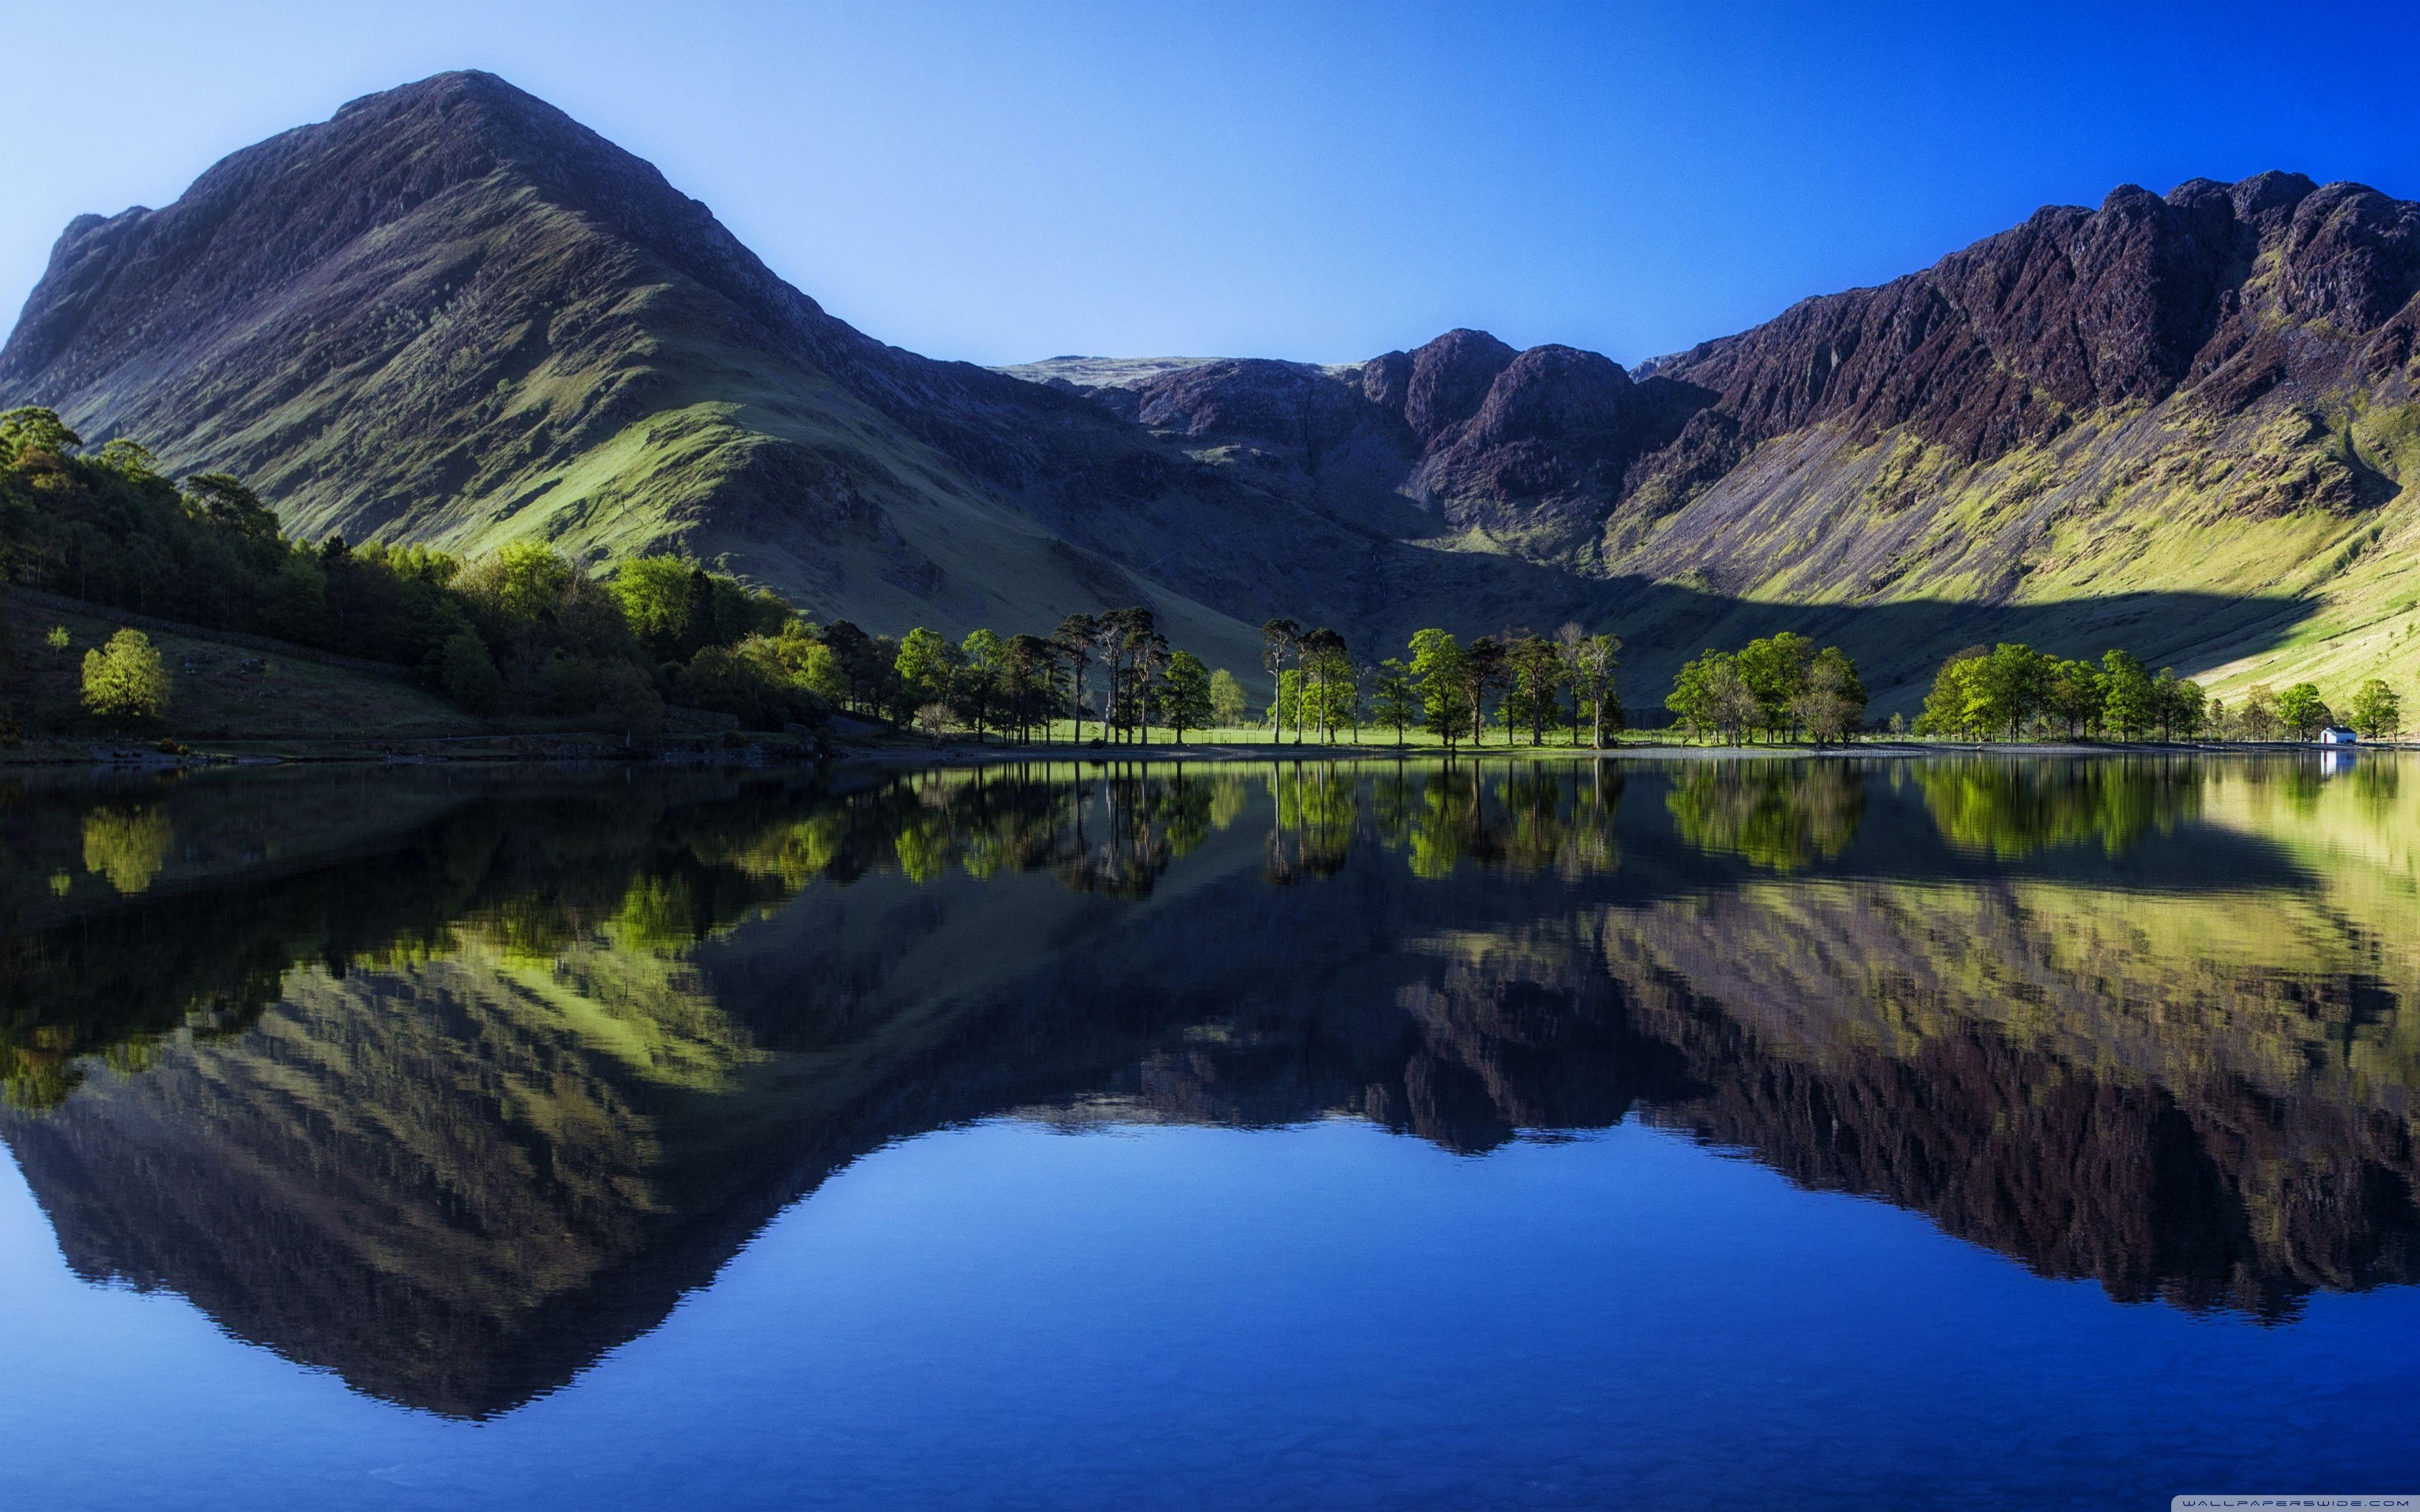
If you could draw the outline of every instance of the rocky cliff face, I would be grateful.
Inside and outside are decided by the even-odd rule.
[[[1754,447],[1814,427],[1838,427],[1865,444],[1896,431],[1971,466],[2054,438],[2087,418],[2191,393],[2211,415],[2232,419],[2284,384],[2309,399],[2340,383],[2405,379],[2420,313],[2420,207],[2351,184],[2319,187],[2298,175],[2269,173],[2231,186],[2195,179],[2164,197],[2123,186],[2097,211],[2059,207],[1886,285],[1805,301],[1768,324],[1649,363],[1643,382],[1600,355],[1551,345],[1520,353],[1483,332],[1455,330],[1419,349],[1338,369],[1233,360],[1153,376],[1132,386],[1083,388],[1114,411],[1190,440],[1261,446],[1320,458],[1352,437],[1384,440],[1400,467],[1397,487],[1454,517],[1518,529],[1535,514],[1601,521],[1639,492],[1666,501],[1720,480]],[[2347,477],[2320,490],[2318,502],[2345,508],[2362,501]]]

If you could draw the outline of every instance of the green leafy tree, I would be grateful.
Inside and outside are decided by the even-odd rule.
[[[2055,661],[2028,645],[2003,642],[1995,646],[1977,671],[1969,694],[1976,703],[1967,711],[1970,727],[2006,735],[2010,740],[2021,738],[2036,717],[2048,707],[2055,677]]]
[[[1508,688],[1504,708],[1509,732],[1526,725],[1532,736],[1532,747],[1542,746],[1544,728],[1562,723],[1561,696],[1568,678],[1567,665],[1556,642],[1531,634],[1523,634],[1511,640],[1506,653]]]
[[[2071,739],[2096,733],[2103,719],[2103,692],[2097,670],[2089,661],[2056,657],[2050,668],[2044,711],[2063,723]]]
[[[610,728],[622,730],[626,734],[654,731],[661,722],[664,702],[652,679],[639,667],[628,661],[612,661],[601,666],[597,678],[596,709]]]
[[[2280,698],[2278,705],[2279,717],[2294,739],[2304,741],[2313,739],[2319,730],[2334,722],[2334,715],[2321,697],[2317,686],[2309,681],[2290,686]]]
[[[2237,715],[2237,722],[2244,737],[2257,743],[2275,740],[2285,724],[2275,693],[2267,683],[2255,685],[2246,690]]]
[[[1411,672],[1416,681],[1424,728],[1445,742],[1450,751],[1460,738],[1469,733],[1472,703],[1467,687],[1471,674],[1468,654],[1452,634],[1440,628],[1427,628],[1417,633],[1410,641]]]
[[[1133,731],[1140,743],[1147,745],[1156,689],[1172,650],[1157,626],[1156,612],[1147,606],[1131,606],[1104,616],[1105,639],[1114,639],[1110,657],[1111,713],[1117,729]]]
[[[1807,637],[1788,631],[1752,640],[1737,654],[1735,666],[1756,704],[1755,723],[1771,738],[1792,728],[1791,712],[1793,702],[1806,690],[1816,648]]]
[[[1978,644],[1950,655],[1940,667],[1914,727],[1916,734],[1957,739],[1980,738],[1973,711],[1985,702],[1979,692],[1990,651]]]
[[[1264,623],[1261,630],[1264,646],[1264,669],[1272,678],[1273,691],[1272,718],[1280,718],[1284,702],[1280,680],[1286,660],[1294,655],[1305,632],[1298,623],[1289,618],[1274,618]],[[1272,740],[1282,740],[1283,728],[1281,723],[1273,726]],[[1297,723],[1297,742],[1300,732]]]
[[[963,660],[963,654],[938,633],[926,627],[916,626],[901,640],[893,664],[899,690],[895,701],[906,709],[921,711],[925,705],[943,702],[950,691],[953,676]]]
[[[188,507],[200,517],[238,537],[256,542],[274,542],[279,536],[278,519],[251,488],[230,474],[215,472],[192,475],[185,480],[185,497]]]
[[[845,703],[849,696],[849,683],[839,655],[828,642],[811,640],[799,652],[799,681],[811,691],[836,707]]]
[[[2153,679],[2153,705],[2164,740],[2192,739],[2199,733],[2208,716],[2209,708],[2207,696],[2198,684],[2189,679],[2179,679],[2171,669],[2164,669]]]
[[[1249,701],[1242,685],[1232,672],[1223,668],[1213,671],[1211,678],[1211,693],[1214,722],[1218,728],[1232,729],[1241,725],[1249,709]]]
[[[1030,742],[1033,724],[1047,721],[1055,706],[1054,673],[1057,659],[1052,642],[1030,634],[1017,634],[1008,639],[1002,658],[1001,675],[1006,717],[1016,722],[1020,739]]]
[[[960,643],[957,664],[949,690],[949,702],[962,724],[974,732],[980,745],[986,729],[996,727],[1004,700],[1002,684],[1007,661],[1006,642],[993,630],[980,627],[969,633]]]
[[[2158,695],[2151,677],[2139,659],[2123,650],[2112,649],[2103,654],[2101,679],[2104,720],[2124,739],[2133,740],[2149,730],[2158,722]]]
[[[1161,718],[1173,730],[1177,742],[1182,743],[1187,730],[1205,728],[1215,716],[1211,671],[1190,651],[1176,651],[1171,656],[1162,679],[1157,703]]]
[[[2348,712],[2352,727],[2366,739],[2392,739],[2399,735],[2400,720],[2399,698],[2391,686],[2380,679],[2370,679],[2361,685]]]
[[[1389,658],[1380,663],[1373,679],[1372,719],[1377,726],[1394,729],[1397,746],[1404,745],[1406,730],[1422,717],[1418,680],[1410,666],[1399,658]]]
[[[650,656],[658,661],[686,661],[715,640],[715,595],[711,577],[693,562],[673,555],[649,555],[624,562],[613,577],[612,587],[624,610],[630,632]]]
[[[1792,699],[1789,714],[1792,724],[1821,744],[1845,739],[1862,727],[1869,699],[1854,661],[1837,645],[1821,650],[1810,661],[1806,687]]]
[[[103,719],[122,726],[158,718],[165,714],[171,699],[171,682],[162,658],[147,636],[133,628],[121,628],[101,647],[87,652],[83,664],[82,701],[87,711]]]
[[[118,437],[104,442],[96,455],[97,462],[129,478],[139,481],[154,480],[160,477],[155,458],[148,449],[140,442],[129,437]]]
[[[0,413],[0,464],[11,464],[31,452],[45,452],[63,455],[82,448],[82,439],[67,426],[54,410],[39,407],[19,407]]]
[[[1483,635],[1464,648],[1463,687],[1469,703],[1469,737],[1475,746],[1482,743],[1487,703],[1511,684],[1508,640],[1501,638]]]
[[[1759,716],[1760,705],[1742,671],[1737,655],[1710,649],[1680,669],[1666,706],[1694,736],[1711,735],[1736,744]]]
[[[1568,680],[1577,702],[1577,713],[1584,714],[1591,727],[1591,745],[1599,749],[1606,746],[1608,730],[1620,730],[1624,720],[1614,685],[1622,640],[1614,635],[1587,635],[1575,622],[1562,625],[1557,636]]]
[[[1336,726],[1357,718],[1359,702],[1357,681],[1346,641],[1340,633],[1324,626],[1302,637],[1296,651],[1301,674],[1302,710],[1299,718],[1317,724],[1324,741],[1332,742]]]

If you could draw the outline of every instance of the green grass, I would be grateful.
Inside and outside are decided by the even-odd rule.
[[[80,705],[83,657],[126,624],[105,610],[72,611],[35,606],[21,600],[11,603],[18,670],[13,688],[20,728],[27,736],[117,737],[362,739],[421,737],[473,732],[487,727],[437,696],[408,682],[214,639],[206,632],[145,629],[172,678],[172,699],[163,720],[122,732],[93,719]],[[54,627],[68,631],[69,647],[54,650],[46,640]]]

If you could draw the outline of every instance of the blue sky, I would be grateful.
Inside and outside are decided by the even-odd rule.
[[[453,67],[487,68],[542,96],[661,167],[792,282],[875,336],[935,355],[997,363],[1068,352],[1357,359],[1470,324],[1519,345],[1562,340],[1631,362],[1756,323],[1805,295],[1886,280],[2053,203],[2096,203],[2119,181],[2153,187],[2285,167],[2420,198],[2420,139],[2410,116],[2420,8],[2392,7],[1739,6],[968,4],[791,5],[315,4],[9,6],[0,135],[14,146],[0,231],[0,307],[14,314],[71,215],[167,202],[219,156],[372,91]]]

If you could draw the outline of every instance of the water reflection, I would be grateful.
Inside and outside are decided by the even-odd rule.
[[[1866,772],[1844,762],[1788,765],[1774,761],[1716,761],[1683,772],[1672,782],[1667,801],[1683,841],[1702,850],[1739,856],[1775,871],[1794,871],[1838,856],[1855,834],[1865,808]]]
[[[182,1291],[231,1330],[395,1400],[469,1416],[514,1407],[655,1322],[783,1205],[884,1141],[988,1115],[1273,1125],[1345,1112],[1463,1152],[1640,1116],[1748,1152],[1804,1184],[1881,1196],[2050,1275],[2094,1278],[2117,1296],[2284,1316],[2308,1292],[2411,1281],[2420,1261],[2413,1127],[2420,1066],[2420,854],[2393,759],[2328,780],[2299,761],[1864,762],[993,769],[855,779],[604,776],[529,781],[429,773],[228,776],[9,789],[0,795],[0,1049],[6,1136],[78,1273]]]

